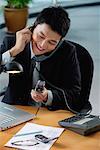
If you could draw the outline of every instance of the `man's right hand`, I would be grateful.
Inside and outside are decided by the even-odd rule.
[[[10,53],[12,57],[14,57],[18,54],[23,51],[27,43],[30,42],[32,34],[30,30],[27,28],[25,28],[17,32],[16,33],[16,43],[14,47],[9,50]]]

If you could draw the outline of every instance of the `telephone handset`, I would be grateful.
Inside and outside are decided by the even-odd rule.
[[[48,55],[43,54],[41,55],[35,55],[33,59],[38,62],[41,62],[49,58],[56,52],[63,42],[63,39],[61,39],[54,50]],[[34,26],[30,26],[29,29],[32,33],[34,29]]]
[[[34,28],[34,24],[33,26],[28,27],[29,30],[33,33]]]

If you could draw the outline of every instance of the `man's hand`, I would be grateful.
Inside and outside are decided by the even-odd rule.
[[[45,87],[44,90],[42,92],[38,92],[32,89],[31,94],[32,99],[37,102],[46,102],[48,98],[48,91]]]
[[[15,46],[11,49],[9,51],[12,57],[16,56],[18,54],[23,51],[27,43],[30,42],[32,34],[30,30],[27,28],[25,28],[17,32],[16,33],[16,42]]]

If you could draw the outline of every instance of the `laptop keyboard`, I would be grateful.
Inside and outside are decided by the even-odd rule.
[[[0,125],[7,123],[16,119],[16,118],[11,116],[4,113],[0,112]]]

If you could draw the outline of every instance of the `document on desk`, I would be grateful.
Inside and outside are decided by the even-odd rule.
[[[5,145],[5,146],[10,147],[26,150],[49,150],[54,143],[64,130],[64,128],[53,127],[49,126],[40,125],[32,123],[26,123],[24,127],[11,138]],[[50,139],[49,142],[44,142],[40,140],[39,140],[35,137],[39,137],[36,135],[40,135],[41,138],[41,134],[42,135]]]

